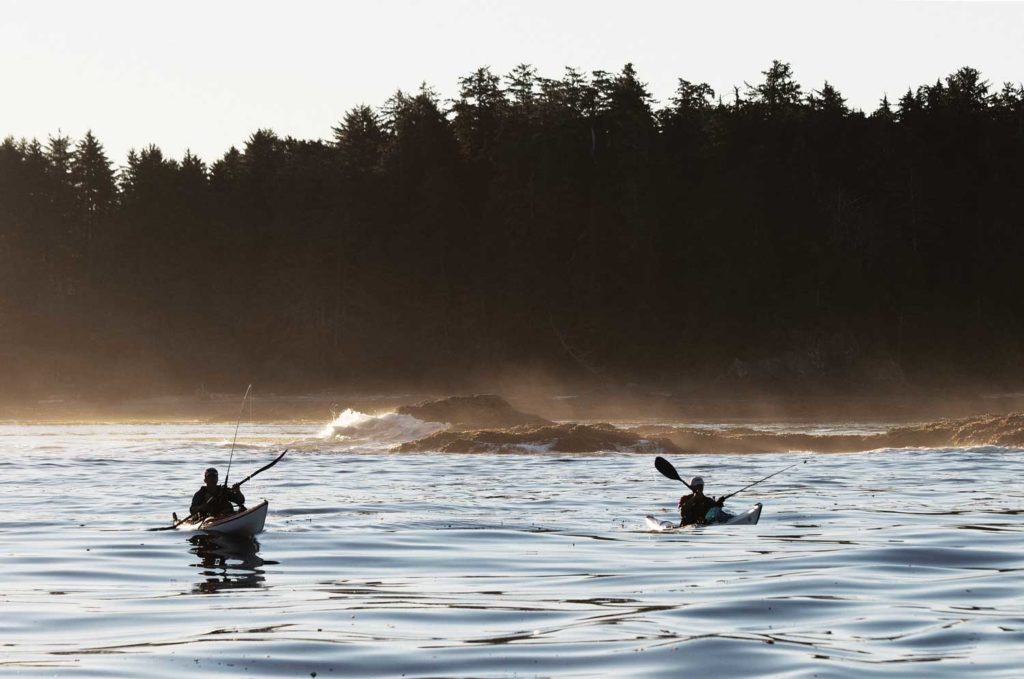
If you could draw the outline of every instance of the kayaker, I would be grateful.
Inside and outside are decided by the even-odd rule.
[[[693,492],[680,498],[678,505],[681,519],[680,526],[705,523],[707,512],[716,507],[721,507],[724,503],[721,498],[717,501],[703,494],[704,482],[701,477],[697,476],[691,480],[689,485]]]
[[[204,485],[194,494],[190,508],[190,514],[198,514],[197,518],[205,518],[211,516],[220,516],[233,513],[235,509],[232,503],[238,504],[240,510],[244,510],[245,499],[237,483],[228,488],[218,485],[218,470],[211,466],[204,471]]]

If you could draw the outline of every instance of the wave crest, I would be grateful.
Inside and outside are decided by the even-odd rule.
[[[372,415],[351,409],[346,409],[321,431],[319,435],[322,439],[341,442],[354,446],[364,446],[375,447],[395,445],[425,437],[447,428],[446,423],[426,422],[411,416],[393,412],[379,415]]]

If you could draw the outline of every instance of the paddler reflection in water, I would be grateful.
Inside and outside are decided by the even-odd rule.
[[[703,494],[704,482],[702,477],[693,477],[689,485],[693,492],[680,498],[678,505],[681,519],[680,526],[696,524],[698,525],[707,523],[709,511],[719,508],[724,504],[724,498],[719,498],[717,501]]]
[[[211,467],[205,470],[204,479],[205,484],[194,494],[190,508],[190,513],[201,519],[213,516],[221,516],[230,514],[235,511],[232,503],[238,504],[240,510],[244,510],[245,499],[237,483],[229,488],[218,485],[218,472],[216,468]]]

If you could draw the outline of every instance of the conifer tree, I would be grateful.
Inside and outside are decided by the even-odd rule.
[[[362,105],[354,108],[347,112],[340,123],[333,128],[335,145],[340,155],[341,162],[347,177],[352,178],[378,170],[386,140],[386,136],[377,113],[369,106]]]
[[[101,144],[89,130],[77,145],[72,155],[69,171],[71,182],[82,210],[89,220],[93,221],[109,212],[115,202],[116,190],[113,170]]]
[[[774,59],[770,68],[762,73],[765,77],[764,82],[754,87],[748,86],[748,95],[756,102],[766,107],[769,113],[773,114],[787,108],[791,108],[799,105],[802,94],[801,86],[794,79],[791,65]]]

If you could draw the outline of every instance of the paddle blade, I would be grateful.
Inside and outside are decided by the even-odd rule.
[[[655,460],[655,467],[661,474],[673,480],[682,481],[675,468],[669,461],[662,457],[658,456]]]

